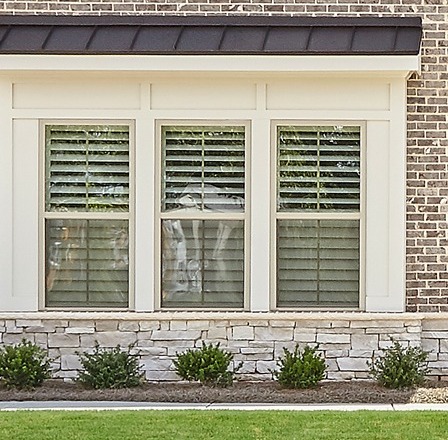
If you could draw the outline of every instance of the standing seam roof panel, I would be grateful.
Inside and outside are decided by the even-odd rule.
[[[254,54],[314,54],[356,55],[365,54],[387,54],[394,55],[419,53],[422,30],[421,20],[417,18],[389,18],[385,19],[374,17],[352,18],[340,17],[216,17],[139,17],[22,16],[0,16],[0,54],[176,54],[205,54],[210,55],[233,54],[237,55]]]

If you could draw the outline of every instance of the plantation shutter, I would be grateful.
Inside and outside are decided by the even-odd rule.
[[[199,305],[210,307],[243,307],[244,273],[244,222],[237,220],[163,220],[162,227],[163,259],[162,290],[164,306],[191,307]]]
[[[278,127],[278,193],[277,202],[279,211],[318,210],[331,210],[358,211],[360,204],[360,127]]]
[[[163,169],[162,211],[168,211],[178,209],[195,209],[201,211],[244,211],[245,172],[245,127],[231,126],[189,127],[171,127],[165,126],[162,133]]]
[[[283,307],[359,307],[361,204],[361,127],[348,126],[278,126],[277,135],[277,306]]]
[[[45,302],[47,307],[110,308],[126,308],[129,304],[129,206],[130,181],[129,174],[130,129],[128,125],[54,125],[45,126],[46,143],[45,220],[45,249],[46,255]]]
[[[305,306],[358,307],[359,277],[359,221],[327,220],[279,220],[277,233],[279,254],[278,259],[278,271],[279,307]]]
[[[179,125],[175,126],[163,125],[161,131],[161,270],[162,307],[171,308],[242,308],[244,304],[244,276],[245,204],[246,126],[208,125]]]
[[[129,204],[129,127],[116,125],[87,126],[73,125],[62,126],[51,125],[46,128],[47,153],[46,158],[46,211],[127,211]]]
[[[47,263],[47,275],[46,279],[47,295],[47,305],[53,307],[128,307],[129,263],[128,220],[58,220],[51,219],[46,221]]]

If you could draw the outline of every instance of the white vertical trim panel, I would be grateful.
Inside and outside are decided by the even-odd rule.
[[[154,124],[153,119],[146,114],[136,119],[135,138],[135,221],[135,304],[135,311],[154,311],[155,305],[155,265],[155,245],[156,241],[155,234],[155,202],[156,190],[154,169],[156,169]]]
[[[11,118],[12,96],[12,83],[8,80],[2,80],[0,84],[0,131],[2,134],[2,141],[0,144],[1,157],[0,164],[0,205],[2,208],[2,214],[0,218],[0,310],[7,310],[11,308],[11,303],[13,291],[12,277],[13,233],[13,210],[12,187],[13,183],[12,170],[12,159],[13,155],[12,142],[12,129]]]
[[[270,274],[271,270],[270,239],[270,206],[271,184],[270,180],[271,166],[271,151],[270,120],[265,111],[266,105],[266,84],[260,81],[257,85],[257,112],[252,121],[252,133],[251,156],[252,160],[251,187],[251,207],[250,220],[251,226],[250,249],[250,310],[254,312],[270,311]]]
[[[388,230],[389,224],[389,165],[388,161],[389,151],[389,121],[374,122],[370,121],[367,124],[367,137],[366,160],[367,168],[366,197],[367,201],[366,208],[366,271],[365,275],[366,297],[366,311],[386,310],[388,306],[389,252],[388,240],[389,236]]]
[[[14,221],[13,240],[13,292],[14,300],[11,305],[22,311],[34,311],[38,309],[38,291],[39,281],[38,258],[39,253],[38,238],[38,218],[39,184],[38,168],[39,158],[38,144],[39,134],[39,125],[38,120],[13,120],[13,147],[14,151],[13,158],[13,217]]]
[[[368,179],[367,183],[368,191],[367,227],[366,302],[366,311],[404,312],[405,308],[405,266],[406,250],[405,246],[406,230],[405,202],[406,176],[406,85],[405,80],[391,80],[391,114],[390,121],[378,122],[369,122],[368,127],[368,143],[367,152]]]
[[[366,311],[375,311],[402,312],[405,308],[405,161],[406,138],[405,98],[405,81],[398,80],[391,83],[391,121],[368,122],[367,131],[368,135],[367,156],[367,232],[366,255]]]
[[[399,79],[393,79],[391,83],[391,121],[390,140],[389,161],[390,165],[389,174],[390,190],[389,202],[389,252],[390,258],[389,265],[390,269],[389,286],[390,297],[394,299],[389,302],[387,311],[405,311],[406,291],[405,283],[406,277],[406,156],[407,134],[406,95],[406,81]]]

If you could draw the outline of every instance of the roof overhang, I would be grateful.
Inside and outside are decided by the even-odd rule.
[[[403,74],[418,69],[422,27],[421,18],[335,17],[189,17],[133,16],[129,17],[43,16],[0,16],[0,71],[94,71],[195,72],[199,71],[214,72],[386,72]]]

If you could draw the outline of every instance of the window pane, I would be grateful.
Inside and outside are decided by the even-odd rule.
[[[359,307],[359,220],[279,220],[277,224],[277,257],[278,307],[285,307],[327,306],[332,307]]]
[[[128,307],[129,275],[128,220],[59,220],[46,220],[46,306],[53,307],[73,306],[84,307]]]
[[[162,220],[162,305],[170,307],[206,307],[210,308],[219,307],[243,307],[244,273],[244,221],[216,220]]]
[[[245,196],[245,127],[239,126],[174,126],[164,126],[162,130],[162,212],[179,210],[198,211],[224,211],[243,212]]]
[[[360,201],[360,127],[331,126],[327,127],[295,126],[279,126],[277,130],[277,208],[279,212],[294,212],[306,210],[330,210],[359,211]]]
[[[96,212],[111,211],[128,211],[129,203],[129,127],[113,125],[52,125],[46,127],[46,211],[68,211],[77,212],[92,211]]]

